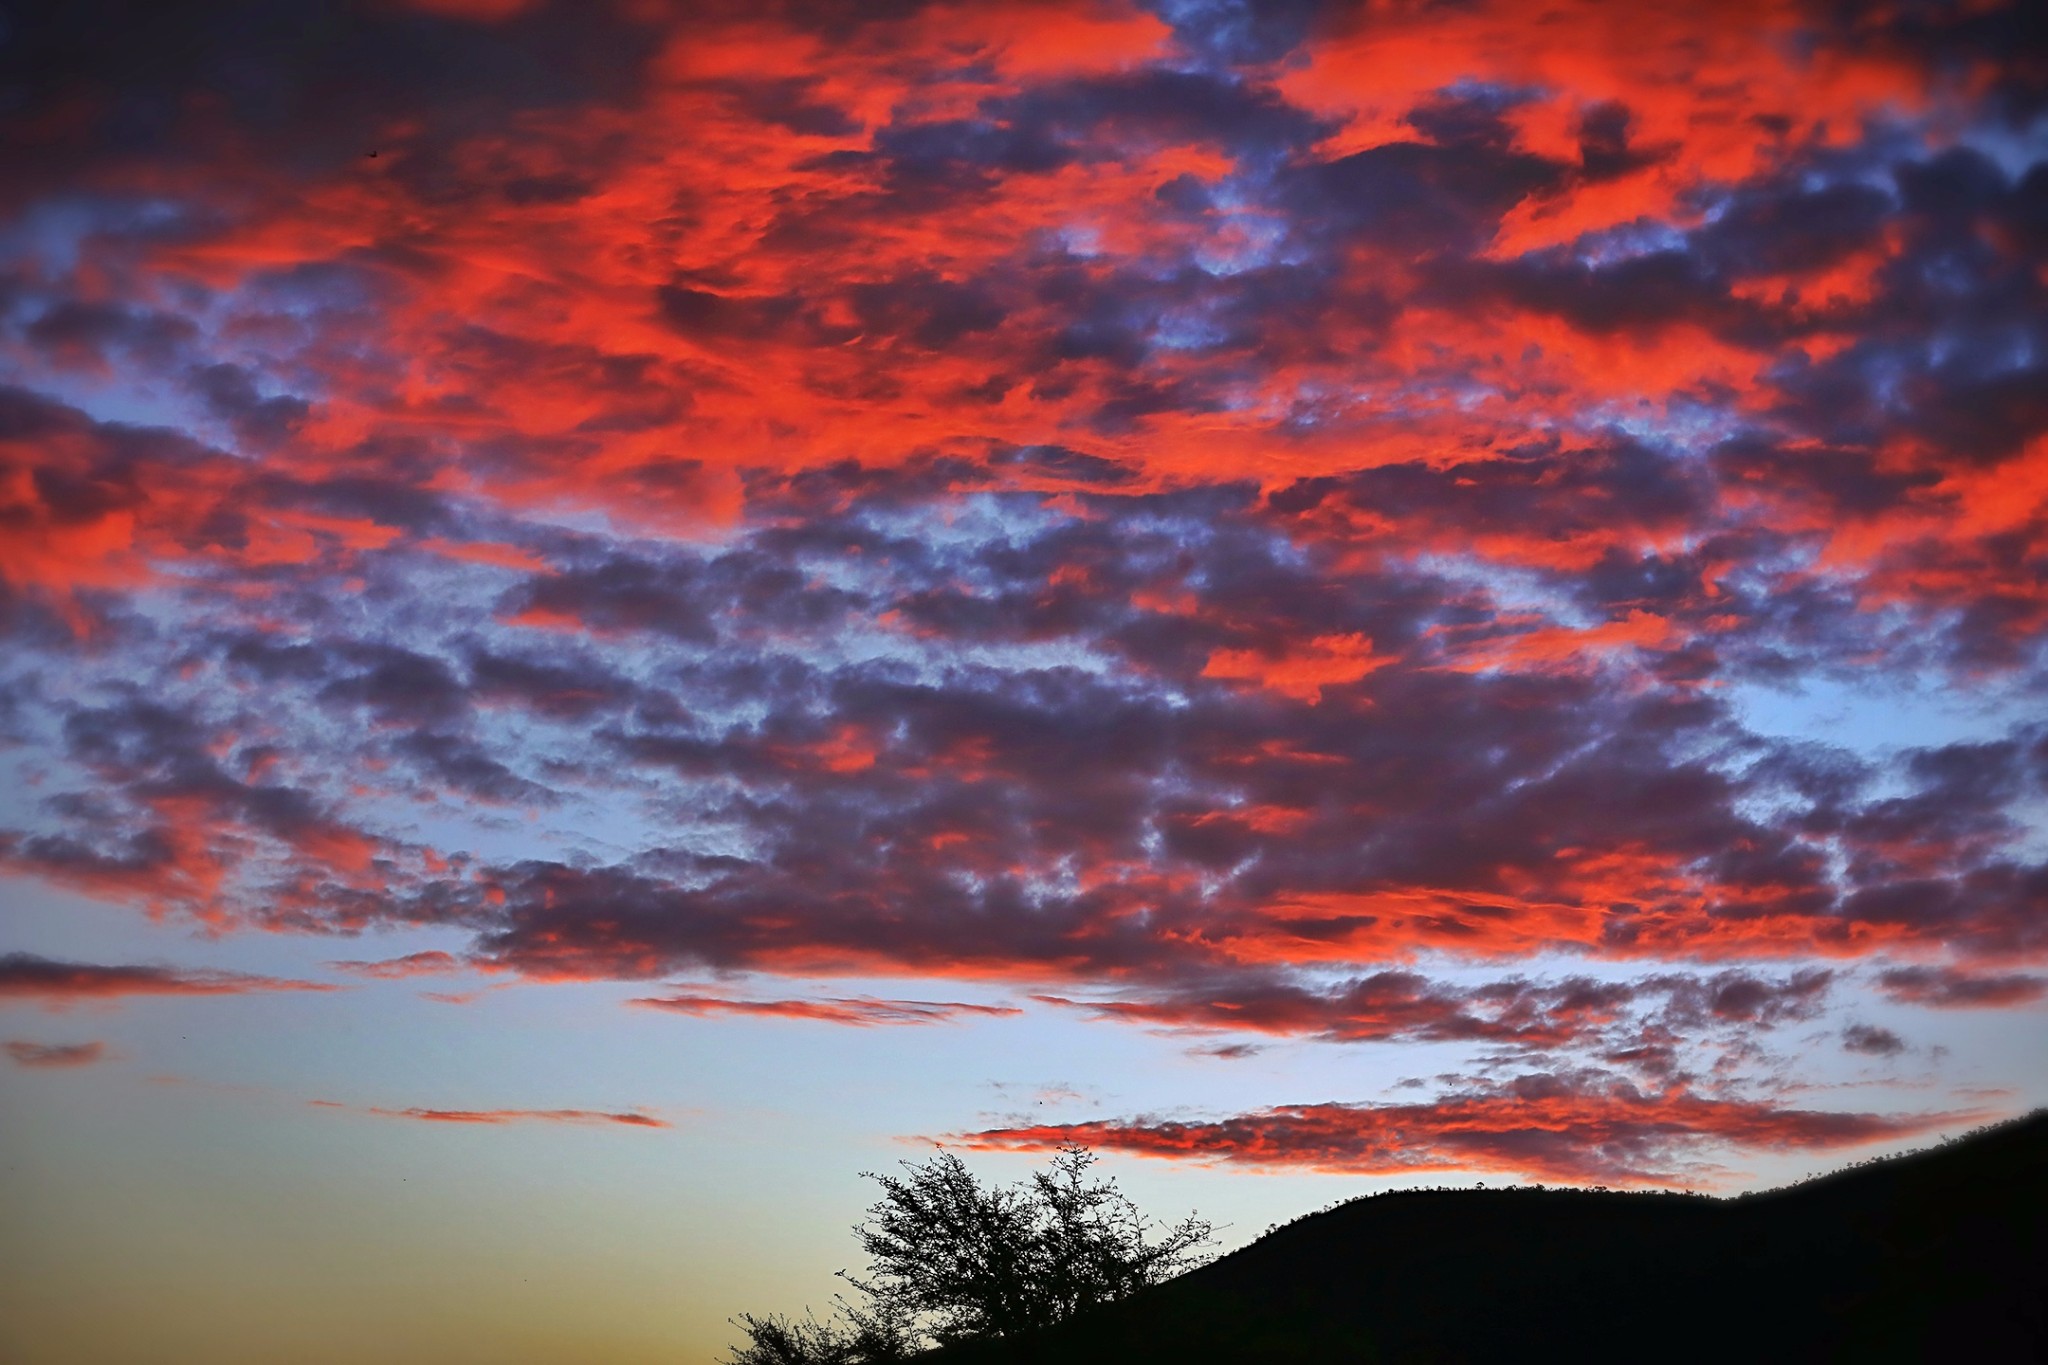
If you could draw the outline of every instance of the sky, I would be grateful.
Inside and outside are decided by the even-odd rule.
[[[0,1353],[20,1362],[710,1360],[738,1314],[827,1306],[877,1171],[945,1145],[1000,1180],[1079,1140],[1148,1212],[1212,1217],[1230,1247],[1327,1202],[1405,1185],[1537,1183],[1737,1193],[1929,1142],[2048,1103],[2048,58],[2039,13],[2000,3],[1180,0],[706,0],[230,0],[193,4],[0,6],[0,1313]]]

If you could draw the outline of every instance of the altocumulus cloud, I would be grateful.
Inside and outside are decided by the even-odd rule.
[[[23,17],[1,52],[19,131],[0,215],[24,224],[0,300],[0,730],[45,774],[0,823],[0,869],[221,933],[443,928],[460,946],[334,967],[357,977],[647,982],[678,975],[929,980],[908,999],[678,988],[642,1007],[871,1026],[990,1016],[952,997],[996,985],[1113,1025],[1346,1046],[1455,1045],[1547,1075],[1628,1075],[1569,1092],[1615,1118],[1559,1130],[1605,1154],[1582,1173],[1662,1179],[1711,1144],[1880,1141],[1920,1132],[1912,1116],[1818,1116],[1741,1097],[1796,1065],[1770,1050],[1791,1022],[1843,1031],[1861,998],[1988,1012],[2034,1008],[2048,951],[2048,730],[2024,703],[2048,682],[2048,171],[2030,140],[2048,90],[2038,28],[2019,5],[1917,6],[1875,13],[1773,0],[1746,17],[1496,0],[1442,7],[1076,4],[337,6],[314,44],[295,5],[255,0],[201,16],[99,0]],[[1985,702],[1967,735],[1896,744],[1775,722],[1746,700],[1863,684],[1918,704],[1966,690]],[[0,996],[40,1002],[334,988],[221,971],[54,962],[0,958]],[[1346,1105],[1230,1120],[1270,1160],[1374,1168],[1389,1109]],[[1429,1109],[1399,1120],[1431,1158],[1569,1164],[1534,1136],[1452,1142]],[[1535,1085],[1445,1094],[1476,1115],[1562,1102]]]

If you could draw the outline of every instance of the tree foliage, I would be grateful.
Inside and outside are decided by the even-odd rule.
[[[908,1359],[920,1346],[903,1325],[855,1307],[841,1299],[838,1305],[838,1321],[824,1323],[809,1315],[800,1321],[773,1315],[742,1314],[733,1321],[749,1334],[748,1345],[729,1349],[728,1365],[887,1365]]]
[[[1213,1237],[1212,1225],[1192,1215],[1174,1226],[1157,1229],[1109,1179],[1088,1179],[1095,1157],[1084,1148],[1069,1145],[1056,1153],[1049,1168],[1011,1185],[982,1186],[955,1154],[942,1152],[927,1162],[904,1162],[905,1176],[862,1173],[882,1186],[882,1196],[853,1230],[870,1262],[866,1275],[839,1273],[864,1300],[858,1306],[841,1298],[835,1323],[743,1315],[736,1321],[751,1337],[747,1348],[734,1348],[728,1365],[885,1365],[923,1347],[982,1337],[1027,1335],[1098,1304],[1111,1302],[1200,1264]]]

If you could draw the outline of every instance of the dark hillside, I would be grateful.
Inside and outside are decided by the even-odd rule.
[[[1362,1200],[1298,1221],[1213,1264],[1048,1333],[1038,1343],[978,1343],[932,1355],[933,1365],[1106,1365],[1129,1362],[1492,1361],[1582,1360],[1879,1361],[1987,1362],[2048,1360],[2048,1279],[2048,1113],[2040,1113],[1941,1147],[1748,1198],[1515,1189],[1399,1192]]]

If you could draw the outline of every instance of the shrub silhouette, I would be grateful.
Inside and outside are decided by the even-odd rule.
[[[808,1315],[801,1322],[773,1314],[763,1318],[744,1313],[732,1320],[749,1334],[748,1346],[729,1348],[728,1365],[883,1365],[906,1360],[919,1348],[900,1324],[874,1317],[840,1300],[840,1323],[822,1323]]]
[[[871,1264],[865,1276],[839,1272],[864,1302],[838,1301],[836,1322],[742,1315],[734,1320],[750,1336],[747,1346],[731,1348],[727,1365],[886,1365],[927,1346],[979,1339],[1025,1337],[1096,1305],[1114,1302],[1203,1262],[1214,1228],[1193,1214],[1152,1239],[1153,1226],[1111,1181],[1086,1178],[1096,1158],[1084,1147],[1064,1146],[1047,1169],[1009,1186],[982,1186],[956,1155],[943,1152],[925,1163],[903,1162],[905,1177],[864,1172],[884,1193],[853,1230]]]

